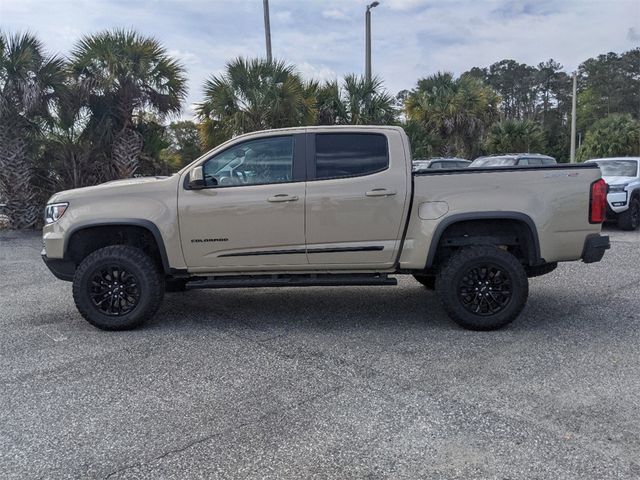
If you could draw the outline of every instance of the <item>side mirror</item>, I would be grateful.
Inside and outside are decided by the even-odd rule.
[[[203,168],[202,166],[198,166],[189,172],[189,180],[188,185],[189,189],[197,190],[205,187]]]

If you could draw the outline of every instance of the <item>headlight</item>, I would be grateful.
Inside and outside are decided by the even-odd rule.
[[[624,192],[628,184],[621,184],[617,185],[610,185],[609,188],[609,192],[615,193],[616,192]]]
[[[66,210],[69,204],[67,203],[57,203],[53,204],[50,204],[45,207],[45,212],[44,219],[46,224],[50,224],[56,222],[62,217]]]

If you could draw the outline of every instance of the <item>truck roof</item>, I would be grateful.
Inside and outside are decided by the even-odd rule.
[[[534,157],[541,158],[549,158],[554,159],[551,156],[537,153],[507,153],[503,154],[495,154],[482,156],[477,158],[499,158],[497,157],[503,158],[507,157],[514,158],[520,158],[525,157],[530,158]]]

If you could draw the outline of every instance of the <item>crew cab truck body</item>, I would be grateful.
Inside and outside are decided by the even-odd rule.
[[[43,258],[56,277],[73,282],[73,298],[86,320],[103,329],[134,328],[155,313],[165,290],[254,286],[356,285],[390,285],[397,281],[388,275],[411,274],[428,288],[435,288],[448,314],[462,326],[474,329],[495,329],[507,324],[519,315],[528,295],[527,277],[548,273],[561,261],[582,260],[587,263],[599,261],[609,246],[608,237],[599,235],[606,205],[606,188],[597,165],[587,165],[441,170],[412,174],[409,142],[403,130],[397,127],[342,127],[287,128],[246,134],[226,142],[170,177],[123,180],[54,194],[46,206]]]

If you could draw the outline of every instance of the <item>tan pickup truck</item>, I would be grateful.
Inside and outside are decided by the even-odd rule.
[[[607,187],[596,164],[438,170],[413,174],[408,138],[400,127],[339,126],[298,128],[255,132],[229,140],[170,177],[129,179],[55,194],[46,206],[43,259],[56,277],[73,282],[73,296],[80,313],[96,327],[111,330],[134,328],[156,313],[165,292],[197,288],[351,285],[396,285],[395,275],[412,275],[428,289],[435,289],[448,315],[463,327],[479,330],[497,329],[517,318],[528,297],[528,277],[549,273],[562,261],[598,262],[609,247],[608,237],[599,235],[605,214]]]

